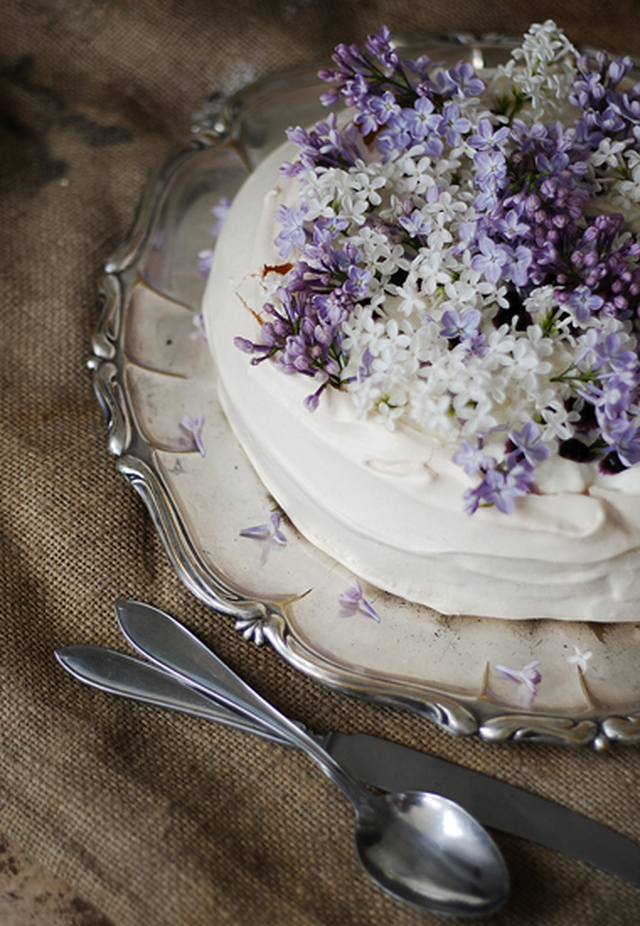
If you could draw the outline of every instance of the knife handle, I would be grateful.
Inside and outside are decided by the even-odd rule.
[[[256,734],[282,745],[289,745],[289,742],[278,736],[270,729],[237,713],[231,708],[215,702],[205,694],[186,685],[164,670],[141,660],[103,647],[90,645],[77,645],[60,648],[55,653],[58,662],[75,678],[97,689],[126,698],[221,723],[239,730]]]

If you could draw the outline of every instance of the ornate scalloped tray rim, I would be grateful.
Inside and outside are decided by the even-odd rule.
[[[148,277],[149,254],[156,248],[156,235],[184,235],[185,217],[199,193],[235,192],[250,166],[266,154],[282,127],[263,124],[271,118],[285,86],[291,87],[290,74],[264,80],[220,105],[215,98],[203,112],[192,136],[164,159],[150,181],[128,239],[106,264],[100,292],[101,314],[93,340],[89,366],[93,370],[95,391],[107,421],[109,450],[117,459],[117,468],[143,499],[176,573],[191,592],[212,610],[234,618],[237,630],[256,643],[268,642],[282,657],[299,670],[344,693],[399,707],[422,715],[454,734],[477,735],[489,743],[528,742],[605,747],[612,742],[630,744],[640,741],[640,695],[609,709],[601,706],[588,688],[582,667],[576,666],[582,695],[580,706],[571,710],[525,710],[487,696],[488,665],[478,691],[470,693],[455,686],[355,666],[309,645],[305,635],[297,632],[288,606],[248,595],[204,554],[200,537],[195,535],[159,460],[158,450],[143,430],[126,373],[130,363],[126,341],[127,316],[135,287]],[[198,287],[186,286],[186,295],[177,296],[172,281],[157,288],[166,297],[196,311]],[[294,93],[302,114],[309,110],[309,87],[315,86],[309,69]],[[177,190],[194,171],[199,175],[189,188],[185,214],[168,207],[173,197],[185,196],[184,190]],[[454,42],[458,58],[464,49],[475,64],[486,48],[481,42]],[[488,48],[509,47],[509,40],[498,40]],[[238,162],[229,174],[229,157]],[[428,51],[427,44],[410,44]],[[267,101],[269,112],[259,112]],[[193,247],[203,244],[204,236]]]

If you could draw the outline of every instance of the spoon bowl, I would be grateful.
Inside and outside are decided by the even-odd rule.
[[[469,915],[486,915],[496,911],[506,900],[508,892],[508,875],[499,851],[476,820],[453,802],[439,795],[423,792],[387,793],[371,799],[371,812],[359,814],[356,832],[356,846],[361,863],[367,872],[382,888],[409,903],[444,914]]]

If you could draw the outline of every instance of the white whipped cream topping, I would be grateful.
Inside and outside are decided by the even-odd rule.
[[[279,164],[295,158],[296,148],[286,143],[259,166],[240,190],[225,221],[202,305],[209,342],[218,373],[220,399],[230,424],[265,486],[298,528],[309,540],[362,578],[390,592],[446,613],[517,619],[545,618],[598,621],[638,621],[640,612],[640,466],[615,476],[602,476],[596,467],[554,458],[535,470],[539,494],[520,499],[513,514],[505,515],[492,508],[482,508],[470,517],[462,509],[462,493],[472,484],[462,469],[450,462],[451,451],[425,435],[400,424],[392,433],[376,422],[356,419],[349,395],[327,389],[314,413],[302,404],[309,391],[309,378],[282,374],[270,360],[256,365],[232,343],[236,336],[259,341],[259,325],[251,310],[259,312],[265,297],[261,283],[264,267],[282,264],[274,244],[273,214],[280,202],[293,202],[295,182],[280,176]]]

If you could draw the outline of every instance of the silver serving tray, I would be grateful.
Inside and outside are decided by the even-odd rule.
[[[264,522],[273,505],[229,429],[218,404],[214,376],[206,343],[193,336],[205,279],[198,273],[199,253],[215,248],[213,207],[233,196],[252,169],[279,143],[288,124],[310,124],[326,112],[317,100],[321,88],[314,69],[269,78],[219,105],[214,98],[202,112],[190,136],[161,164],[151,182],[128,241],[106,265],[101,292],[102,314],[93,342],[94,385],[108,423],[108,445],[119,470],[145,501],[176,573],[195,596],[217,612],[230,616],[248,641],[269,642],[292,666],[340,691],[418,712],[454,734],[475,734],[490,742],[525,741],[605,747],[611,742],[634,743],[640,738],[640,623],[622,625],[548,621],[528,622],[446,617],[364,585],[364,595],[381,619],[377,623],[361,612],[345,618],[338,598],[355,580],[340,564],[314,550],[283,517],[282,528],[288,543],[278,545],[241,536],[241,530]],[[506,60],[510,41],[477,42],[461,38],[407,48],[407,54],[423,53],[450,66],[463,58],[478,68]],[[542,679],[533,703],[527,703],[524,687],[502,677],[495,665],[519,668],[539,660]],[[203,457],[179,425],[185,415],[205,415]]]

